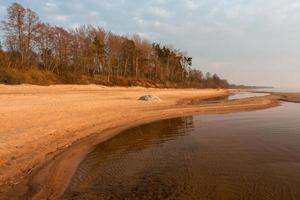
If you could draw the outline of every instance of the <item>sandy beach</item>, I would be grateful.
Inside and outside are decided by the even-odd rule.
[[[273,94],[265,97],[257,97],[211,104],[189,104],[193,100],[228,95],[230,90],[223,90],[205,89],[201,90],[193,89],[158,89],[110,87],[91,85],[82,86],[74,85],[37,86],[27,85],[10,86],[0,85],[0,121],[1,125],[0,136],[0,171],[1,199],[56,199],[63,193],[82,158],[97,144],[110,138],[127,128],[148,122],[171,117],[182,116],[200,113],[218,113],[261,109],[279,105],[279,97]],[[163,101],[151,102],[137,101],[139,97],[147,94],[157,95]]]

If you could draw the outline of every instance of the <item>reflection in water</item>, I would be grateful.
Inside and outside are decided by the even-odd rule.
[[[228,96],[210,97],[212,98],[202,99],[195,99],[191,101],[191,103],[192,105],[205,104],[219,103],[224,101],[233,100],[241,99],[246,98],[255,97],[266,96],[270,94],[268,93],[264,93],[246,92],[237,92],[239,93],[234,93]]]
[[[193,99],[191,102],[192,105],[195,105],[203,103],[220,103],[220,102],[228,100],[229,96],[221,96],[217,97],[213,97],[204,99]]]
[[[268,93],[263,93],[247,92],[237,92],[239,93],[234,93],[234,94],[229,96],[228,99],[229,100],[233,100],[245,98],[254,97],[266,96],[270,94]]]
[[[106,142],[98,145],[96,149],[87,156],[80,166],[73,178],[70,185],[62,199],[144,199],[181,199],[185,200],[194,199],[244,199],[281,200],[300,199],[300,108],[299,104],[286,103],[282,107],[260,111],[219,115],[199,116],[166,120],[145,125],[129,130]]]

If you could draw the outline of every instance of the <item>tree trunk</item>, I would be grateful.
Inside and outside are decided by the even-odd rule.
[[[139,61],[138,57],[136,57],[135,64],[135,69],[136,81],[138,78],[138,61]]]
[[[125,62],[124,71],[124,77],[126,77],[127,73],[127,67],[129,59],[129,57],[127,57]]]

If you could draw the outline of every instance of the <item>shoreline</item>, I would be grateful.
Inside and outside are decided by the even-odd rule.
[[[96,133],[89,136],[81,140],[77,141],[58,155],[53,161],[48,163],[39,170],[32,176],[29,185],[34,191],[38,187],[42,182],[44,186],[43,188],[39,188],[37,193],[35,193],[32,197],[30,192],[24,195],[25,198],[40,199],[58,199],[62,195],[69,184],[80,163],[86,156],[90,152],[94,149],[94,147],[103,142],[105,142],[126,130],[134,127],[166,119],[189,116],[191,115],[210,114],[222,114],[236,112],[250,111],[269,108],[280,105],[274,102],[270,104],[266,104],[262,106],[252,107],[244,107],[244,106],[236,108],[228,107],[227,109],[215,111],[216,107],[211,107],[207,110],[197,110],[181,111],[180,109],[181,114],[167,114],[163,116],[153,116],[138,121],[131,124],[113,128],[104,132],[100,135]],[[47,176],[47,174],[51,174],[51,177]],[[57,177],[60,177],[60,180],[57,180]]]
[[[134,87],[130,88],[118,87],[109,87],[98,85],[60,85],[46,86],[24,85],[0,85],[0,119],[2,123],[0,131],[0,199],[17,199],[18,194],[24,194],[28,188],[24,184],[33,173],[50,161],[57,155],[77,141],[87,137],[93,133],[98,133],[102,135],[108,130],[123,125],[132,124],[136,121],[151,115],[163,115],[162,110],[176,106],[178,100],[188,97],[197,98],[202,98],[227,95],[230,91],[207,89],[202,90],[192,89],[161,89]],[[145,94],[152,94],[162,98],[162,102],[143,102],[136,99]]]
[[[4,199],[16,199],[21,198],[25,199],[29,198],[36,199],[56,199],[63,193],[81,161],[97,144],[106,141],[125,130],[132,127],[151,122],[174,117],[202,114],[212,114],[247,111],[260,109],[264,109],[280,105],[280,97],[275,94],[262,97],[254,97],[212,104],[189,105],[188,102],[194,99],[214,97],[228,95],[229,91],[221,91],[204,96],[199,95],[189,98],[183,98],[176,100],[174,104],[169,105],[162,108],[151,109],[144,115],[117,123],[105,129],[101,129],[103,124],[94,125],[91,127],[77,131],[89,132],[82,137],[59,149],[49,154],[37,165],[30,169],[29,173],[17,184],[6,187],[1,194],[0,197]],[[153,103],[145,103],[150,106]]]

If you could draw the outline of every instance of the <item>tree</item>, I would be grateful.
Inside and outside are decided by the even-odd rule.
[[[93,42],[93,51],[95,64],[95,68],[93,72],[94,75],[97,72],[101,72],[103,68],[104,63],[104,59],[103,59],[105,54],[105,50],[103,41],[101,41],[99,37],[95,36]]]
[[[36,45],[36,49],[38,52],[39,57],[40,61],[40,66],[46,70],[49,71],[53,71],[54,69],[54,59],[53,55],[54,43],[53,44],[54,31],[52,27],[48,24],[43,23],[39,23],[38,25],[36,38],[35,39]]]
[[[122,36],[91,25],[70,29],[50,25],[41,21],[36,13],[29,8],[25,8],[19,4],[15,3],[7,8],[7,16],[3,22],[1,28],[4,32],[5,46],[4,50],[0,47],[0,67],[15,67],[14,71],[20,71],[20,73],[33,68],[53,75],[62,82],[69,83],[76,83],[81,81],[81,80],[106,84],[119,84],[120,79],[122,84],[144,83],[145,85],[175,87],[228,87],[229,83],[215,74],[212,76],[208,72],[204,78],[202,71],[192,68],[192,58],[185,53],[168,45],[153,43],[142,38],[137,34],[130,36]]]
[[[30,60],[32,55],[33,49],[33,43],[36,36],[38,26],[39,22],[39,19],[36,13],[29,9],[24,8],[23,6],[17,3],[13,3],[12,5],[7,8],[7,15],[6,19],[2,23],[2,29],[5,31],[7,48],[11,51],[20,53],[21,57],[21,68],[24,65],[30,65]]]
[[[28,8],[26,9],[25,22],[25,37],[24,52],[26,59],[27,62],[31,59],[32,53],[33,52],[35,39],[37,38],[38,30],[40,22],[38,15],[30,9]]]
[[[14,3],[12,5],[7,8],[7,18],[3,21],[2,22],[2,29],[5,31],[6,43],[7,48],[12,52],[17,52],[21,54],[21,64],[23,64],[24,56],[25,44],[24,46],[25,37],[25,33],[24,35],[25,29],[25,23],[26,9],[22,6],[20,4]]]
[[[125,60],[124,67],[124,72],[123,76],[126,77],[132,74],[134,55],[136,46],[135,45],[134,41],[127,38],[125,38],[122,45],[122,49],[123,59]]]

